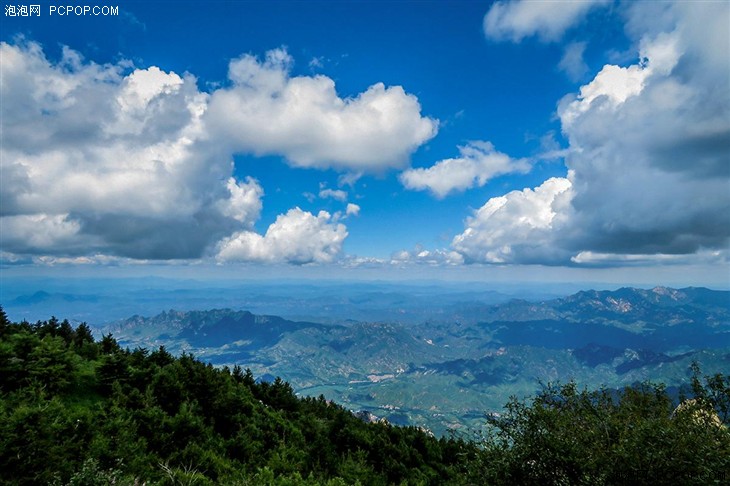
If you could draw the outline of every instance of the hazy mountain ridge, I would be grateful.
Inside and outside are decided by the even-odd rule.
[[[499,285],[476,282],[425,282],[287,281],[241,281],[144,278],[96,279],[72,278],[18,278],[9,280],[0,289],[0,296],[5,310],[12,319],[34,321],[53,315],[61,315],[76,323],[84,321],[96,327],[123,320],[134,313],[152,317],[168,310],[187,311],[224,308],[249,311],[257,315],[277,315],[287,319],[325,323],[338,323],[344,320],[401,322],[412,324],[435,319],[450,322],[457,320],[465,307],[503,303],[515,298],[537,300],[561,296],[577,289],[564,290],[563,286],[527,285]]]
[[[566,297],[536,302],[518,298],[502,304],[469,307],[465,312],[465,317],[472,320],[477,314],[479,322],[490,322],[504,320],[513,321],[525,321],[559,319],[584,322],[609,319],[619,322],[640,322],[646,318],[656,322],[666,317],[671,319],[664,323],[698,320],[710,324],[720,319],[726,322],[730,317],[730,292],[691,287],[683,289],[673,289],[665,287],[656,287],[650,290],[625,287],[612,291],[599,291],[593,290],[581,291]]]
[[[501,406],[509,395],[527,395],[535,392],[538,382],[573,379],[587,386],[617,387],[643,380],[661,380],[670,385],[679,385],[687,378],[689,365],[696,360],[709,372],[726,369],[730,362],[730,292],[701,289],[673,289],[658,287],[650,290],[624,288],[614,291],[584,291],[562,298],[536,302],[517,300],[486,306],[479,319],[473,306],[469,319],[459,322],[436,320],[415,325],[401,323],[342,321],[332,324],[288,320],[274,316],[258,316],[249,312],[220,309],[208,311],[167,311],[149,319],[137,316],[107,326],[102,332],[112,332],[123,345],[153,347],[164,345],[173,352],[189,351],[216,364],[249,366],[257,376],[280,376],[291,383],[300,393],[327,396],[355,410],[363,409],[403,424],[425,425],[437,432],[471,423],[487,410]]]
[[[674,324],[682,322],[699,322],[710,325],[726,322],[730,316],[730,293],[700,288],[673,289],[664,287],[656,287],[650,290],[630,288],[622,288],[615,291],[584,291],[565,298],[556,300],[554,307],[565,316],[577,320],[594,320],[598,318],[612,319],[625,323],[646,320],[650,320],[654,322],[663,321],[663,324]]]
[[[277,316],[257,315],[247,311],[235,311],[228,309],[214,309],[209,311],[167,311],[150,318],[135,316],[106,327],[109,332],[129,333],[138,334],[143,330],[148,334],[153,330],[162,330],[172,338],[184,340],[190,345],[195,347],[222,346],[243,339],[260,346],[274,345],[284,333],[297,331],[308,327],[325,328],[322,324],[290,321]]]

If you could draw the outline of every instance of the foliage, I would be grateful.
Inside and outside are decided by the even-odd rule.
[[[2,484],[22,485],[39,484],[78,485],[115,484],[201,485],[218,484],[324,485],[451,484],[460,482],[464,454],[476,455],[477,447],[459,440],[435,438],[418,429],[365,423],[343,408],[322,398],[298,398],[289,384],[279,379],[269,383],[256,381],[249,370],[216,368],[185,354],[175,358],[162,347],[155,351],[122,349],[110,334],[95,342],[85,323],[75,328],[54,318],[34,324],[8,322],[3,312],[0,316],[0,468],[3,472]]]
[[[505,414],[489,416],[490,432],[478,472],[490,484],[591,485],[638,484],[726,484],[730,463],[730,432],[717,416],[716,410],[726,410],[730,400],[728,392],[729,376],[700,377],[697,368],[692,381],[696,398],[684,401],[678,408],[674,406],[663,385],[645,383],[632,386],[617,392],[604,389],[596,391],[579,390],[575,383],[547,386],[529,403],[513,399],[507,404]]]
[[[687,394],[678,407],[662,385],[643,383],[620,390],[579,390],[576,384],[548,385],[531,401],[510,400],[503,414],[486,417],[487,435],[482,444],[434,436],[417,428],[365,422],[325,398],[298,398],[289,384],[281,380],[257,382],[250,370],[216,368],[185,353],[176,358],[163,347],[153,351],[122,349],[110,334],[96,342],[85,323],[75,328],[54,318],[34,324],[9,322],[0,307],[0,468],[3,484],[99,485],[103,484],[196,485],[222,484],[288,486],[503,484],[725,484],[730,466],[730,435],[727,425],[730,402],[730,375],[703,376],[695,366]]]

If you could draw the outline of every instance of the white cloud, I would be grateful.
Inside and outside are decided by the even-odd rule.
[[[698,34],[688,27],[693,16],[718,16],[730,22],[730,4],[708,4],[706,8],[689,9],[679,2],[672,30],[639,39],[641,62],[627,68],[607,65],[590,85],[582,87],[579,98],[561,106],[559,112],[565,133],[572,149],[565,162],[575,172],[573,205],[576,211],[574,224],[578,230],[577,249],[599,253],[642,254],[688,254],[726,246],[730,237],[730,133],[730,93],[727,89],[730,67],[727,59],[719,62],[713,52],[695,44],[703,41],[707,33]],[[717,25],[708,19],[705,28]],[[726,43],[730,41],[725,24]],[[606,76],[610,68],[614,77]]]
[[[436,134],[438,125],[436,120],[421,116],[421,107],[416,97],[406,93],[401,86],[386,87],[379,82],[353,98],[342,98],[336,93],[334,80],[322,75],[291,77],[290,72],[293,61],[286,51],[280,49],[267,52],[266,59],[262,61],[248,54],[230,63],[229,76],[234,86],[219,90],[212,94],[206,117],[206,126],[234,150],[262,155],[275,154],[285,156],[292,165],[300,167],[335,168],[356,173],[366,171],[374,172],[403,167],[408,161],[410,154]]]
[[[730,95],[730,58],[719,55],[713,45],[730,44],[730,4],[722,2],[694,5],[688,2],[637,2],[626,5],[627,32],[634,37],[640,59],[630,66],[606,65],[578,94],[561,100],[558,110],[564,136],[570,141],[565,156],[569,187],[553,184],[492,199],[468,222],[465,232],[454,238],[453,248],[472,261],[618,266],[658,263],[707,261],[707,255],[726,255],[730,236]]]
[[[513,191],[504,196],[492,198],[471,217],[467,218],[465,231],[453,238],[452,247],[470,262],[501,263],[534,263],[554,256],[554,232],[564,224],[565,215],[569,210],[571,182],[565,178],[551,178],[533,190]]]
[[[727,265],[730,261],[729,255],[727,250],[703,250],[691,255],[681,254],[627,254],[599,253],[588,251],[581,252],[571,258],[571,262],[584,266],[606,267],[615,266],[647,266],[660,264],[665,265],[688,265],[702,263],[706,264]]]
[[[442,198],[454,191],[461,191],[474,187],[482,187],[491,179],[500,175],[517,172],[524,173],[530,171],[530,164],[524,159],[514,159],[503,153],[498,152],[490,142],[475,141],[459,148],[461,156],[456,158],[441,160],[429,168],[408,169],[400,175],[400,180],[407,189],[416,190],[430,190],[437,198]]]
[[[2,218],[3,240],[3,247],[13,247],[17,245],[26,245],[46,251],[53,251],[54,246],[60,244],[67,246],[77,245],[79,241],[78,234],[81,228],[79,221],[69,218],[68,214],[49,215],[41,214],[23,215],[6,216]]]
[[[557,67],[562,71],[565,72],[569,79],[573,81],[579,81],[588,73],[589,69],[584,59],[584,54],[586,46],[586,42],[572,42],[565,47],[563,55]]]
[[[231,255],[233,245],[248,241],[253,259],[291,262],[328,261],[337,255],[347,231],[337,221],[343,214],[314,216],[296,209],[280,217],[263,237],[251,231],[262,210],[263,188],[252,178],[233,178],[233,153],[282,154],[295,166],[344,169],[350,184],[365,172],[377,172],[406,165],[411,153],[436,134],[438,121],[421,115],[418,99],[398,86],[386,87],[379,82],[351,99],[338,96],[332,79],[322,76],[291,77],[292,57],[283,49],[270,50],[262,61],[248,54],[229,63],[230,86],[207,93],[199,91],[194,75],[168,72],[155,66],[137,70],[130,61],[101,65],[86,61],[76,52],[65,47],[60,62],[49,62],[39,44],[22,40],[14,44],[0,43],[2,61],[2,132],[0,194],[0,243],[7,261],[75,259],[88,256],[141,259],[194,259],[211,255],[225,241],[221,255]],[[347,202],[346,191],[322,188],[319,196]],[[343,217],[359,214],[359,206],[348,205]],[[303,236],[284,243],[287,234],[313,236],[311,243]],[[255,248],[278,240],[271,251]]]
[[[346,209],[346,216],[359,216],[359,215],[361,208],[359,205],[352,203],[348,203]]]
[[[365,257],[349,255],[342,259],[341,264],[344,268],[369,268],[382,269],[388,262],[382,259],[373,257]]]
[[[117,100],[123,111],[128,112],[132,111],[137,112],[144,112],[152,100],[163,94],[169,95],[178,91],[184,82],[178,75],[173,72],[167,73],[161,71],[158,67],[154,66],[146,70],[136,70],[125,78],[121,92],[117,98]]]
[[[278,217],[269,227],[263,236],[251,231],[238,232],[220,242],[217,257],[220,262],[236,261],[303,264],[332,262],[340,253],[342,245],[347,235],[346,226],[335,222],[329,213],[322,211],[316,216],[297,207]]]
[[[567,30],[579,22],[595,7],[608,4],[612,0],[575,0],[553,1],[508,0],[495,2],[484,17],[483,28],[487,37],[494,40],[507,40],[519,43],[522,39],[536,35],[543,41],[558,41]]]
[[[338,185],[342,187],[343,186],[347,186],[354,187],[355,183],[365,174],[361,171],[357,172],[349,172],[338,175]]]
[[[666,76],[675,66],[680,56],[678,50],[676,37],[663,34],[651,43],[643,43],[642,50],[640,54],[641,62],[625,68],[613,65],[606,65],[590,83],[581,87],[579,96],[574,100],[560,107],[559,112],[564,131],[568,130],[581,115],[591,110],[614,110],[627,101],[631,97],[639,95],[643,90],[648,79],[653,75],[657,74]]]
[[[330,198],[343,202],[346,201],[348,196],[346,192],[342,190],[336,190],[325,188],[320,190],[319,197],[323,199]]]
[[[155,67],[134,70],[126,61],[112,66],[85,62],[78,53],[66,48],[58,64],[47,61],[39,44],[22,42],[15,45],[0,43],[2,63],[2,130],[0,200],[2,207],[0,243],[6,252],[33,255],[78,256],[94,253],[144,259],[199,258],[221,238],[242,227],[250,227],[260,213],[262,189],[253,181],[239,182],[231,178],[232,167],[230,154],[204,143],[205,131],[201,118],[207,106],[207,95],[198,91],[195,78],[162,71]]]
[[[426,250],[418,245],[413,251],[403,250],[396,252],[391,255],[390,264],[398,266],[413,264],[417,264],[434,266],[449,265],[455,266],[464,264],[464,257],[456,251],[440,249],[432,250]]]
[[[261,199],[263,195],[263,190],[256,180],[247,176],[245,183],[239,182],[231,176],[226,184],[230,194],[230,198],[219,201],[222,214],[230,217],[248,226],[252,226],[253,222],[258,219],[262,206]]]

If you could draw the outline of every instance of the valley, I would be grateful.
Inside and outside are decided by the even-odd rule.
[[[364,411],[395,424],[421,426],[440,436],[451,434],[472,438],[479,433],[487,413],[499,413],[510,396],[521,398],[534,395],[543,383],[575,381],[579,387],[615,389],[643,381],[660,381],[677,389],[689,380],[691,363],[697,362],[705,373],[725,372],[730,366],[730,293],[699,288],[673,289],[658,287],[651,289],[624,288],[613,291],[582,291],[565,297],[541,300],[508,299],[495,303],[445,298],[441,306],[431,301],[431,318],[367,321],[340,318],[297,320],[230,309],[198,311],[165,311],[150,317],[133,316],[98,328],[99,334],[112,334],[123,346],[155,348],[162,346],[174,354],[186,352],[218,366],[249,368],[260,379],[271,381],[277,376],[289,382],[300,396],[324,396],[354,411]],[[420,300],[400,297],[401,315],[412,316]],[[377,297],[392,306],[396,296],[385,291]],[[359,305],[351,298],[341,300],[343,308]],[[375,302],[370,292],[371,300],[361,298],[359,304]]]

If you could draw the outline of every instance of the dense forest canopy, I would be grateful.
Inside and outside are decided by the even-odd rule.
[[[367,423],[348,410],[323,398],[297,397],[289,384],[279,379],[269,383],[256,380],[249,370],[212,367],[188,354],[175,357],[163,348],[124,350],[110,334],[96,341],[86,323],[74,327],[66,320],[12,323],[0,308],[0,483],[14,485],[48,484],[71,485],[120,484],[361,485],[526,484],[727,484],[730,467],[730,375],[703,376],[697,367],[680,405],[671,399],[663,385],[645,383],[619,390],[581,390],[576,384],[548,385],[531,401],[510,400],[503,413],[485,416],[482,441],[437,437],[416,427],[396,427],[385,422]]]

